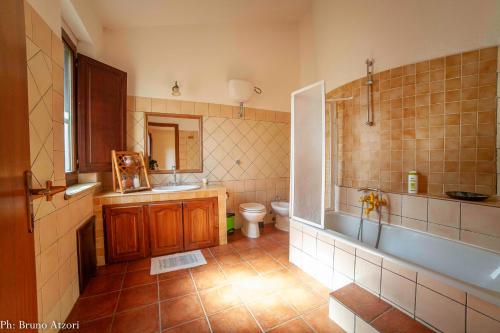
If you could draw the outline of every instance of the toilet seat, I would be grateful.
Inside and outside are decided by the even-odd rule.
[[[252,212],[264,212],[266,208],[265,207],[264,205],[257,203],[244,203],[239,205],[239,207],[241,211]]]

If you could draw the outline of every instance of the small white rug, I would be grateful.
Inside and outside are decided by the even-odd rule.
[[[152,275],[174,271],[187,268],[190,268],[202,265],[207,264],[207,262],[200,250],[193,251],[157,257],[151,259],[151,265],[150,274]]]

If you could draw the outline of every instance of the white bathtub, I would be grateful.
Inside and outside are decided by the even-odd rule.
[[[332,212],[328,212],[325,216],[325,231],[347,243],[388,260],[392,261],[418,272],[424,272],[433,276],[436,280],[462,290],[484,300],[500,306],[500,254],[457,241],[450,240],[429,234],[398,226],[383,224],[378,250],[374,247],[376,240],[378,227],[377,223],[365,220],[363,230],[363,242],[356,240],[360,219],[356,217]]]

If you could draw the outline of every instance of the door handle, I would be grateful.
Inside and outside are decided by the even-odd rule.
[[[34,216],[32,198],[32,173],[30,170],[26,170],[24,174],[25,186],[25,193],[27,209],[28,229],[28,233],[33,233],[34,229]]]

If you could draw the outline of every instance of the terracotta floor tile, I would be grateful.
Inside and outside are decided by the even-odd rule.
[[[222,268],[223,273],[224,273],[229,281],[241,280],[242,279],[252,277],[257,275],[257,273],[249,264],[245,262],[242,262],[237,264],[231,265],[224,265]]]
[[[182,277],[159,281],[160,300],[164,300],[176,297],[182,296],[196,292],[194,284],[190,275],[186,276],[182,276]]]
[[[122,290],[119,299],[117,308],[116,312],[121,312],[127,310],[137,307],[147,305],[154,303],[158,301],[158,288],[157,284],[149,284]]]
[[[367,291],[353,283],[352,283],[331,293],[331,295],[360,317],[366,322],[370,322],[377,317],[392,307],[389,304]]]
[[[224,286],[219,287],[205,291],[200,292],[200,296],[204,307],[208,315],[210,315],[241,303],[241,300],[236,290],[232,285],[229,284]]]
[[[235,252],[235,250],[231,245],[227,244],[223,245],[221,245],[214,247],[209,248],[210,252],[215,256],[220,255],[231,254]]]
[[[209,320],[214,333],[254,333],[260,332],[260,328],[258,326],[256,322],[251,315],[243,305],[238,307],[229,309],[218,313],[212,316],[209,316]]]
[[[153,283],[157,282],[157,276],[155,275],[150,275],[150,271],[148,270],[144,270],[140,271],[126,272],[123,284],[123,288],[127,288],[140,285]]]
[[[317,309],[310,312],[302,318],[317,332],[320,333],[342,333],[345,331],[336,324],[328,317],[328,313],[329,309],[328,305],[324,305]]]
[[[282,231],[280,232],[273,233],[271,237],[275,240],[283,244],[289,244],[289,233],[287,232]]]
[[[306,324],[306,322],[299,318],[290,321],[271,330],[268,332],[277,333],[311,333],[315,332]]]
[[[162,331],[165,333],[165,332],[172,333],[209,333],[210,329],[208,324],[205,318],[201,318],[172,328]]]
[[[164,280],[168,279],[181,277],[190,275],[189,273],[189,269],[182,269],[174,271],[158,274],[158,280]]]
[[[114,275],[105,275],[93,277],[89,282],[82,295],[82,297],[86,297],[120,290],[122,286],[123,276],[122,274],[116,274]]]
[[[228,254],[215,255],[215,256],[216,259],[220,265],[233,265],[242,262],[242,258],[237,254],[235,253],[232,253]]]
[[[107,275],[116,274],[121,274],[125,272],[127,268],[127,263],[119,263],[117,264],[112,264],[98,267],[96,273],[97,276]]]
[[[200,303],[197,295],[188,295],[180,298],[164,301],[160,303],[162,328],[168,328],[179,325],[179,324],[196,319],[204,316],[204,313]]]
[[[402,333],[429,333],[433,331],[425,326],[397,309],[393,308],[374,320],[371,324],[377,330],[382,333],[391,333],[395,332]]]
[[[258,249],[258,244],[254,240],[250,240],[246,238],[244,239],[238,240],[234,242],[231,242],[232,247],[241,253],[243,251],[247,251],[253,249],[257,250]]]
[[[324,286],[323,284],[315,282],[316,283],[307,283],[304,285],[308,287],[319,295],[326,300],[330,299],[329,298],[329,296],[332,291],[332,290]]]
[[[247,302],[251,302],[268,295],[274,291],[263,277],[257,276],[256,277],[248,278],[238,281],[233,282],[233,284],[240,297]]]
[[[298,315],[298,313],[290,306],[279,295],[275,294],[274,295],[268,296],[261,299],[248,305],[257,320],[265,330],[272,328],[289,320]]]
[[[327,304],[327,300],[306,287],[300,286],[292,288],[288,288],[283,290],[281,294],[283,298],[297,310],[301,314],[320,306],[320,305]]]
[[[211,288],[222,285],[228,283],[221,271],[217,268],[212,268],[214,269],[209,269],[201,271],[197,271],[192,273],[195,282],[198,289],[204,289]]]
[[[275,257],[282,254],[288,257],[289,251],[288,246],[283,245],[279,245],[269,250],[266,250],[268,254],[269,254],[274,257]]]
[[[152,333],[159,332],[158,304],[156,304],[131,310],[116,314],[113,323],[111,333]]]
[[[265,256],[265,252],[262,249],[258,248],[254,248],[250,249],[246,249],[241,251],[239,251],[239,255],[245,260],[251,260],[258,259]]]
[[[284,267],[281,265],[275,260],[269,256],[266,256],[261,258],[250,261],[250,263],[254,269],[258,271],[260,273],[266,273],[275,270],[283,269]]]
[[[146,258],[138,260],[129,262],[128,261],[127,270],[129,272],[143,270],[149,270],[151,266],[151,258]]]
[[[112,315],[118,300],[119,292],[114,292],[106,294],[84,298],[80,298],[76,303],[67,319],[68,322],[77,321],[77,320],[83,322],[105,317]]]
[[[80,323],[79,328],[80,329],[70,330],[70,332],[87,333],[109,333],[111,326],[113,317],[108,317],[101,319],[97,320],[88,322]]]
[[[263,275],[262,278],[266,280],[267,284],[273,289],[277,291],[289,288],[292,288],[302,284],[300,280],[287,270],[285,268],[280,270],[275,270]]]

